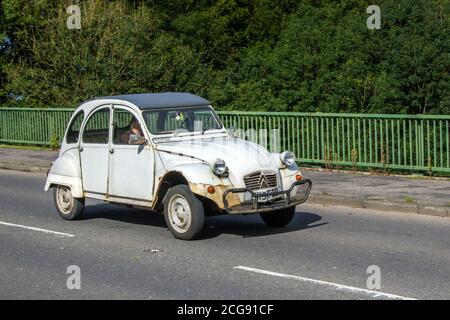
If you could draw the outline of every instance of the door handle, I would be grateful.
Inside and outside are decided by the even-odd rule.
[[[83,147],[81,146],[80,145],[79,151],[82,152],[83,151]]]
[[[114,153],[114,149],[110,148],[109,151],[112,155]]]

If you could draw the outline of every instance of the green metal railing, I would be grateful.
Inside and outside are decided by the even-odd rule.
[[[26,108],[0,108],[0,142],[4,143],[42,145],[50,145],[55,140],[60,141],[66,127],[69,119],[75,109],[48,109]]]
[[[245,135],[255,137],[253,130],[257,132],[261,129],[280,129],[280,150],[290,149],[296,154],[299,161],[305,163],[313,163],[329,166],[341,165],[345,166],[382,168],[389,169],[417,171],[450,172],[450,116],[412,115],[360,114],[314,113],[301,113],[237,112],[233,113],[225,112],[219,112],[225,124],[250,131]]]
[[[262,112],[238,112],[218,111],[226,127],[233,126],[240,137],[264,144],[265,140],[270,151],[291,150],[296,154],[297,160],[304,164],[319,164],[327,167],[338,166],[349,166],[363,168],[379,168],[414,171],[450,172],[450,116],[416,115],[355,114],[317,113]],[[0,143],[48,145],[61,139],[73,109],[0,108]],[[279,135],[278,143],[272,138]]]

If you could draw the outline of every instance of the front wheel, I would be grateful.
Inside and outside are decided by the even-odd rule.
[[[65,220],[77,220],[82,218],[85,203],[84,198],[74,198],[69,187],[63,186],[56,186],[54,189],[54,200],[57,211],[60,216]]]
[[[204,218],[205,216],[202,202],[195,196],[187,185],[177,185],[169,189],[165,197],[164,206],[164,215],[167,226],[174,236],[176,238],[184,240],[191,240],[196,238],[200,235],[204,225]]]
[[[290,223],[294,216],[295,212],[295,206],[293,207],[288,208],[281,210],[272,212],[262,213],[260,215],[262,219],[268,226],[273,227],[283,227]]]

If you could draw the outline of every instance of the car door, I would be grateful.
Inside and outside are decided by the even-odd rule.
[[[154,172],[154,153],[150,143],[138,145],[130,144],[129,137],[132,128],[140,130],[141,136],[145,136],[144,132],[145,128],[141,120],[130,108],[116,105],[113,108],[113,127],[111,148],[108,196],[144,201],[148,202],[153,200]]]
[[[80,154],[82,174],[83,188],[84,192],[105,196],[107,195],[108,179],[109,155],[110,129],[111,125],[110,121],[111,105],[98,107],[88,118],[84,126],[80,146]]]

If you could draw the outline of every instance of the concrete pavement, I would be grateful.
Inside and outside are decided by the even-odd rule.
[[[0,168],[4,169],[25,171],[38,172],[47,172],[50,166],[52,161],[56,159],[58,155],[58,151],[44,150],[15,149],[11,148],[0,148]]]
[[[331,172],[310,170],[305,170],[305,175],[313,181],[313,192],[309,202],[325,205],[340,205],[358,208],[364,208],[390,212],[394,211],[399,212],[450,217],[450,179],[433,179],[421,177],[394,176]]]
[[[373,295],[367,292],[368,266],[380,267],[381,287],[377,291],[405,298],[432,299],[448,299],[450,295],[450,220],[437,217],[401,214],[393,212],[388,215],[372,210],[304,204],[298,207],[295,219],[285,228],[266,228],[259,216],[223,216],[206,219],[205,233],[200,240],[188,242],[174,239],[166,227],[162,215],[87,200],[86,219],[79,221],[64,221],[57,214],[53,204],[52,194],[43,192],[45,174],[0,170],[0,299],[256,299],[374,299]],[[69,275],[66,268],[71,265],[78,265],[81,271],[81,289],[68,290],[66,284]],[[39,228],[73,235],[72,237],[38,231],[29,227]],[[389,299],[386,294],[375,299]]]
[[[438,179],[416,178],[401,176],[367,175],[351,173],[345,173],[322,171],[305,168],[301,172],[313,181],[313,188],[308,202],[326,206],[334,205],[358,208],[365,208],[382,211],[390,212],[394,211],[399,212],[450,217],[450,179]],[[41,151],[14,149],[0,148],[0,168],[37,172],[47,172],[51,163],[58,155],[58,151]]]

